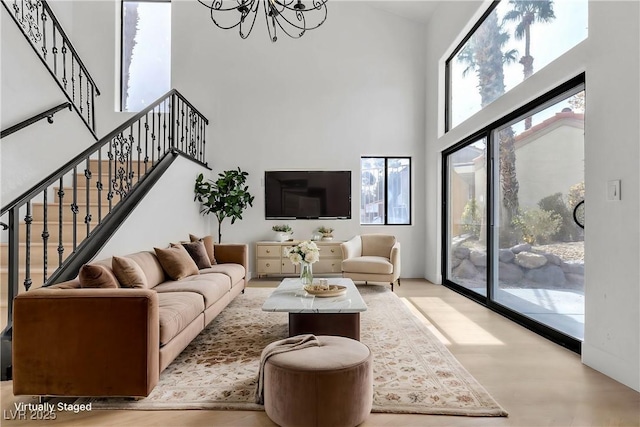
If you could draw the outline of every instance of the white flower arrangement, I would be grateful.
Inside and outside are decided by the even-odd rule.
[[[311,263],[316,263],[319,259],[319,248],[314,242],[310,241],[304,241],[295,246],[290,247],[285,250],[285,255],[289,258],[292,263],[296,265],[302,262]]]

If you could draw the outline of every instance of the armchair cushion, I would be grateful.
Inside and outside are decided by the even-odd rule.
[[[362,256],[376,256],[388,258],[390,257],[391,249],[396,242],[396,237],[391,235],[371,234],[360,235],[362,242]]]
[[[361,257],[351,258],[343,261],[342,266],[342,270],[352,273],[383,274],[393,274],[393,266],[388,258],[376,256],[363,256]]]

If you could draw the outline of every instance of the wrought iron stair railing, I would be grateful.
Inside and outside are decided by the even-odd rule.
[[[177,155],[182,155],[205,166],[206,128],[208,120],[174,88],[141,112],[124,123],[0,210],[1,225],[8,226],[8,256],[3,256],[2,265],[7,265],[3,280],[3,298],[7,303],[7,326],[3,332],[3,338],[11,334],[13,298],[21,291],[26,291],[32,287],[45,286],[75,277],[80,266],[91,259],[107,241],[133,207],[156,180],[157,169],[166,169]]]
[[[2,0],[3,5],[54,79],[96,140],[95,114],[95,98],[101,93],[70,40],[46,0]]]

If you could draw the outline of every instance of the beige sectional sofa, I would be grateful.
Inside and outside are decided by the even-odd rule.
[[[124,288],[120,282],[117,287],[89,288],[82,283],[82,270],[79,278],[46,288],[33,290],[19,295],[14,301],[13,342],[13,387],[15,395],[102,396],[147,396],[157,384],[160,374],[213,319],[237,296],[245,290],[248,267],[248,245],[219,244],[214,250],[217,263],[178,280],[171,280],[155,252],[141,252],[123,256],[119,261],[136,262],[131,266],[142,269],[146,286]],[[110,258],[92,264],[104,266],[105,274],[115,273],[112,267],[114,261]]]

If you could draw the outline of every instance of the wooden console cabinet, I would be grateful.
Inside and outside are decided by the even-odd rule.
[[[270,275],[293,276],[299,274],[300,265],[293,265],[285,254],[285,249],[294,246],[301,241],[274,242],[272,241],[262,241],[256,243],[256,273],[258,277]],[[341,274],[342,251],[340,247],[341,241],[317,241],[316,243],[320,251],[320,260],[313,264],[313,271],[314,275],[334,274]]]

